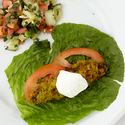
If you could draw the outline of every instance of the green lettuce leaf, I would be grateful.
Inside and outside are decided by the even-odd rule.
[[[5,71],[6,75],[8,79],[9,84],[10,82],[10,87],[14,96],[15,100],[17,100],[21,98],[24,94],[24,88],[26,80],[30,77],[29,76],[39,68],[44,65],[48,63],[49,61],[50,56],[49,51],[50,53],[50,48],[46,49],[38,49],[36,50],[33,45],[29,48],[29,49],[25,51],[21,54],[18,55],[14,57],[11,63]]]
[[[103,56],[105,60],[109,65],[109,70],[106,75],[121,82],[123,82],[124,74],[124,61],[122,53],[118,46],[116,42],[113,38],[106,34],[92,27],[87,25],[79,24],[67,23],[69,24],[66,23],[56,26],[54,31],[52,34],[52,36],[54,40],[53,47],[52,45],[51,62],[52,62],[57,55],[58,54],[63,51],[71,48],[80,47],[93,49],[99,52]],[[76,59],[79,60],[79,58]]]
[[[96,110],[101,111],[105,109],[116,99],[120,86],[117,82],[112,79],[123,81],[124,71],[124,62],[122,53],[118,47],[114,39],[108,35],[92,27],[86,25],[78,24],[65,23],[55,27],[55,29],[52,35],[54,42],[52,46],[52,51],[50,54],[50,49],[37,49],[32,46],[27,50],[23,53],[13,58],[12,62],[9,66],[5,71],[6,74],[17,105],[22,115],[21,116],[25,121],[31,125],[63,125],[67,123],[74,123],[84,117],[88,115],[91,111]],[[71,48],[75,48],[76,47],[84,47],[93,49],[97,51],[102,54],[104,58],[109,65],[109,69],[106,75],[101,78],[101,79],[97,81],[92,83],[86,90],[82,92],[77,96],[71,99],[70,98],[66,98],[56,101],[52,101],[45,104],[37,104],[29,103],[25,100],[24,91],[24,86],[26,81],[31,74],[43,65],[47,64],[52,62],[56,56],[58,54],[64,50]],[[68,60],[73,61],[71,60],[87,59],[83,56],[75,56],[77,57],[72,57]]]
[[[85,116],[86,116],[93,110],[97,110],[101,111],[109,106],[116,98],[120,85],[118,84],[110,78],[108,77],[103,77],[103,78],[96,82],[93,82],[88,88],[77,96],[71,99],[70,98],[66,98],[58,101],[52,101],[45,104],[35,104],[26,102],[25,98],[24,97],[17,102],[17,105],[22,113],[22,118],[31,125],[42,125],[40,124],[47,125],[63,125],[67,123],[74,123],[79,120]]]

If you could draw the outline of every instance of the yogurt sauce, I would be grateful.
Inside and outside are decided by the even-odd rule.
[[[74,97],[84,90],[88,87],[88,85],[87,81],[83,78],[81,74],[68,72],[68,71],[61,70],[57,78],[56,86],[58,90],[59,93],[67,97],[72,98]]]

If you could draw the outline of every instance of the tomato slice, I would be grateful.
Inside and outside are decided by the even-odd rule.
[[[48,64],[46,65],[45,65],[40,68],[31,75],[26,82],[24,89],[25,97],[27,101],[27,102],[31,102],[30,97],[30,93],[34,91],[38,88],[40,84],[37,84],[38,80],[43,77],[47,77],[45,76],[50,75],[53,77],[59,76],[58,75],[60,70],[66,70],[65,67],[62,66],[58,64]]]
[[[54,60],[53,63],[55,64],[59,64],[65,67],[69,67],[72,65],[64,58],[66,58],[72,55],[85,55],[91,57],[91,61],[92,60],[99,63],[100,62],[104,62],[103,56],[101,55],[96,51],[91,49],[85,48],[71,48],[73,49],[69,49],[62,52],[58,55],[57,56]]]

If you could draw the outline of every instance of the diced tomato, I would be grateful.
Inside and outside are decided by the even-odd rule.
[[[65,59],[68,57],[72,55],[85,55],[91,57],[91,61],[92,60],[98,63],[100,62],[104,62],[103,56],[98,53],[97,51],[87,48],[71,48],[73,49],[69,49],[64,51],[57,55],[53,62],[55,64],[59,64],[65,67],[69,67],[72,65]]]
[[[3,25],[4,27],[7,20],[11,14],[12,13],[6,13],[8,14],[4,15],[3,20],[4,18]]]
[[[0,27],[3,23],[3,19],[4,20],[2,15],[0,15]]]
[[[11,7],[10,12],[19,12],[19,2],[18,5],[16,9],[12,8]]]
[[[13,29],[14,32],[18,30],[20,28],[19,25],[16,25]]]
[[[62,66],[58,64],[47,64],[49,65],[45,65],[40,68],[31,75],[26,82],[24,89],[24,91],[27,102],[31,102],[30,97],[30,93],[36,90],[38,89],[36,88],[38,88],[40,84],[37,84],[37,83],[39,79],[48,76],[46,75],[51,75],[51,77],[55,77],[58,76],[60,70],[66,70],[65,67]]]
[[[2,3],[3,8],[7,9],[9,6],[13,4],[11,0],[3,0]]]
[[[13,34],[14,30],[8,27],[7,30],[7,34],[8,36],[12,34]]]
[[[45,17],[43,17],[39,26],[38,29],[44,32],[45,33],[52,33],[54,29],[54,27],[52,26],[47,26],[45,19]]]
[[[51,3],[45,4],[44,3],[40,1],[39,4],[40,6],[45,5],[49,6],[50,4]],[[36,0],[36,2],[37,2],[37,1]]]
[[[21,15],[22,14],[22,10],[19,10],[19,14]]]
[[[7,33],[8,36],[12,34],[17,30],[19,29],[19,28],[18,24],[16,27],[12,29],[12,28],[7,27],[7,31],[8,35]]]
[[[16,19],[11,19],[7,25],[8,27],[13,29],[17,26],[18,20]]]
[[[7,36],[6,35],[6,28],[2,26],[0,26],[0,38]]]
[[[44,28],[44,32],[47,33],[52,33],[54,30],[54,26],[47,26],[47,28]]]
[[[46,5],[44,3],[40,1],[38,4],[40,5],[38,6]]]
[[[25,32],[26,31],[28,31],[28,29],[24,27],[25,28],[21,28],[16,31],[16,33],[21,34]]]
[[[6,22],[11,14],[12,13],[8,13],[2,18],[4,19],[3,26],[7,28],[7,30],[8,36],[12,34],[17,30],[19,29],[18,20],[16,19],[11,19],[7,25],[8,26],[5,26]]]
[[[7,19],[11,14],[12,13],[8,13],[4,15],[4,19]]]
[[[7,19],[11,14],[12,13],[8,13],[6,14],[5,14],[3,18],[5,19],[3,20],[7,20]]]
[[[3,35],[3,26],[0,26],[0,35]]]
[[[24,44],[25,40],[21,41],[22,40],[19,40],[19,44]]]
[[[39,2],[39,7],[41,12],[44,12],[48,10],[48,5],[43,3],[44,2]]]
[[[38,27],[39,30],[43,30],[46,25],[45,17],[43,17],[39,26]]]

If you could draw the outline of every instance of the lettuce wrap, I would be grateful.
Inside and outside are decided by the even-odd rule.
[[[63,23],[63,24],[55,26],[55,31],[51,34],[54,40],[51,53],[50,52],[50,48],[36,48],[32,45],[28,50],[19,55],[14,57],[11,63],[5,71],[17,106],[22,114],[21,117],[30,125],[64,125],[67,123],[74,123],[86,116],[92,111],[95,110],[101,111],[107,108],[116,98],[118,94],[120,86],[116,81],[123,82],[124,74],[124,61],[122,53],[114,39],[108,35],[98,30],[93,27],[87,25],[70,23]],[[58,101],[54,100],[46,103],[47,104],[38,104],[28,103],[25,98],[24,93],[24,87],[26,81],[32,73],[45,64],[52,63],[55,57],[61,52],[68,49],[77,47],[81,47],[93,49],[97,51],[102,55],[109,66],[109,69],[106,75],[99,80],[92,83],[90,85],[86,90],[82,92],[74,98],[64,98]],[[72,56],[67,59],[69,62],[76,61],[89,58],[84,56],[78,55],[80,56]]]

